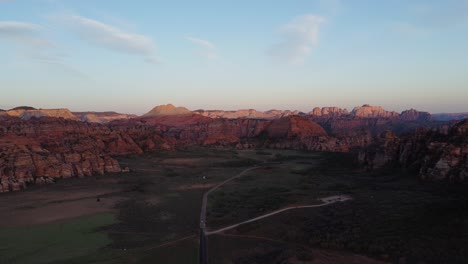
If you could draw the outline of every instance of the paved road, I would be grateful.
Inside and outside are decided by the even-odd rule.
[[[220,233],[227,230],[233,229],[241,225],[260,220],[261,219],[269,217],[286,211],[294,209],[309,208],[320,207],[329,205],[338,202],[343,202],[351,199],[351,197],[347,196],[330,196],[332,197],[327,197],[320,199],[324,202],[322,204],[314,205],[307,205],[293,206],[277,210],[270,213],[247,220],[233,225],[216,230],[212,231],[205,232],[206,235],[210,235]]]

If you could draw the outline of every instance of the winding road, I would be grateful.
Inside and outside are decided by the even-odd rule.
[[[336,198],[334,199],[329,201],[325,201],[321,204],[313,205],[306,205],[294,206],[288,207],[271,212],[251,219],[223,228],[217,230],[211,231],[206,232],[206,235],[210,235],[220,233],[228,230],[233,229],[241,225],[249,223],[263,219],[289,210],[305,208],[312,208],[325,206],[338,202],[343,202],[351,199],[351,197],[347,196],[335,196],[330,197],[323,198],[325,199],[329,199]]]
[[[206,217],[207,203],[208,195],[223,185],[229,182],[242,176],[246,173],[253,170],[260,168],[262,168],[261,166],[257,166],[245,170],[238,174],[218,184],[206,192],[204,194],[202,200],[201,212],[200,217],[200,239],[199,244],[200,242],[199,251],[199,263],[202,264],[206,264],[207,262],[206,247]]]
[[[206,236],[215,234],[223,232],[238,227],[238,226],[256,221],[281,213],[289,210],[305,208],[312,208],[326,206],[338,202],[342,202],[353,199],[349,196],[341,195],[336,196],[332,196],[319,199],[323,202],[320,204],[291,206],[268,213],[245,221],[226,227],[216,230],[210,231],[206,231],[206,215],[208,195],[216,190],[220,187],[227,183],[240,177],[249,172],[260,168],[269,167],[267,164],[263,166],[258,166],[249,168],[234,176],[218,184],[206,192],[205,192],[203,196],[200,217],[200,235],[199,258],[199,264],[207,264],[206,243]]]

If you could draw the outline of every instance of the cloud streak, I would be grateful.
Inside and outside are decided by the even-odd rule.
[[[58,46],[47,38],[44,34],[45,29],[41,26],[36,24],[24,22],[10,21],[0,21],[0,39],[14,44],[14,47],[20,52],[20,56],[40,62],[47,63],[55,62],[56,63],[60,62],[62,56],[59,52]]]
[[[156,49],[156,45],[150,37],[144,35],[126,32],[96,20],[76,15],[72,15],[70,16],[60,16],[60,20],[66,23],[67,26],[74,31],[84,40],[92,44],[96,45],[118,52],[141,56],[145,58],[145,61],[152,63],[158,61],[154,57]]]
[[[279,32],[281,40],[275,45],[270,48],[269,53],[272,57],[280,61],[295,65],[300,65],[304,63],[305,59],[309,56],[313,49],[318,44],[319,36],[319,31],[321,26],[325,21],[324,17],[310,14],[309,14],[296,17],[286,24],[280,27]]]
[[[22,46],[27,47],[48,47],[55,46],[48,39],[44,37],[42,33],[43,29],[42,27],[36,24],[28,23],[24,22],[10,21],[0,21],[0,39],[13,42]]]
[[[58,67],[72,74],[81,78],[87,76],[64,61],[65,56],[61,48],[56,44],[48,39],[45,35],[46,29],[39,25],[27,22],[9,21],[0,21],[0,41],[10,42],[18,52],[18,57],[28,59],[37,62]]]
[[[218,55],[216,51],[216,46],[212,43],[210,41],[194,37],[189,37],[186,37],[187,40],[193,43],[198,45],[201,49],[199,53],[202,57],[209,59],[214,59],[218,58]]]

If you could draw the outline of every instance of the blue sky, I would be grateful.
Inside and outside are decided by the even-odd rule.
[[[20,105],[29,105],[41,108],[68,108],[75,111],[89,110],[100,111],[110,110],[141,114],[160,104],[171,103],[193,109],[294,109],[309,111],[316,106],[336,106],[349,108],[367,103],[398,111],[411,108],[433,112],[455,112],[468,111],[468,0],[426,1],[320,0],[262,1],[192,1],[30,0],[0,0],[0,108],[9,108]]]

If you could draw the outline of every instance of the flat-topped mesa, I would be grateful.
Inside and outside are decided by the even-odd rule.
[[[46,117],[53,117],[69,119],[76,120],[77,118],[70,110],[66,108],[56,109],[36,109],[32,107],[25,107],[21,106],[23,107],[17,107],[10,110],[6,111],[7,114],[11,116],[15,116],[25,120],[28,120],[35,117],[35,118]]]
[[[381,107],[379,106],[371,106],[367,104],[362,105],[364,106],[359,107],[355,107],[351,112],[351,114],[357,117],[372,118],[397,118],[399,117],[399,113],[392,111],[387,111]]]
[[[87,122],[96,123],[101,123],[101,124],[110,122],[114,120],[123,119],[135,118],[139,116],[131,114],[123,114],[111,111],[106,111],[108,112],[73,112],[73,113],[79,120]]]
[[[143,117],[160,116],[166,116],[187,115],[192,115],[191,111],[184,107],[175,107],[175,106],[171,104],[168,104],[164,105],[160,105],[155,107],[150,111],[147,113],[143,115]]]
[[[316,107],[307,114],[312,116],[319,117],[338,117],[340,116],[349,114],[349,112],[345,109],[344,109],[337,107],[325,107],[319,108],[321,107]]]
[[[414,109],[409,109],[411,110],[406,110],[401,113],[400,115],[400,119],[406,121],[428,121],[432,119],[431,113],[418,111]]]

